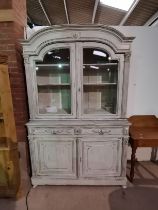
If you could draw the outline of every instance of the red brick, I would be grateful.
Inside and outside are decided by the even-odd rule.
[[[23,62],[21,44],[20,46],[19,39],[24,39],[24,28],[26,25],[27,18],[26,17],[26,0],[0,0],[0,9],[9,8],[13,8],[15,17],[15,21],[13,22],[0,22],[0,50],[3,54],[8,56],[8,65],[10,81],[11,86],[11,90],[13,98],[13,106],[15,118],[17,132],[17,136],[18,140],[22,141],[26,140],[27,135],[25,123],[28,121],[28,106],[26,90],[24,67]]]
[[[12,8],[12,5],[11,0],[1,0],[0,3],[0,8],[3,9],[8,9]]]

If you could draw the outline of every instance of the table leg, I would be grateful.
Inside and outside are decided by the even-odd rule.
[[[136,160],[136,155],[135,157],[137,147],[133,145],[131,145],[132,147],[131,161],[131,165],[130,176],[130,181],[133,182],[134,176],[134,168]]]

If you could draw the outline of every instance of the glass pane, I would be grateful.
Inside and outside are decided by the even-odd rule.
[[[68,49],[56,49],[47,53],[44,57],[43,62],[36,62],[36,71],[37,77],[38,93],[39,113],[43,114],[47,113],[52,114],[71,114],[71,93],[70,72],[70,50]]]
[[[117,94],[118,72],[118,61],[116,60],[112,60],[108,53],[102,50],[93,48],[84,48],[83,51],[83,88],[84,94],[83,92],[84,97],[83,102],[84,100],[83,108],[84,106],[84,114],[114,114],[116,113],[117,101]]]

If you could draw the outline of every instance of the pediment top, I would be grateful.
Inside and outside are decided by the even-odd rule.
[[[115,28],[110,26],[102,25],[94,25],[96,24],[90,25],[75,25],[71,24],[73,25],[61,25],[47,26],[44,28],[39,30],[33,34],[30,38],[26,40],[22,40],[22,45],[26,45],[28,44],[39,37],[43,36],[46,34],[50,33],[54,34],[61,31],[66,32],[75,31],[73,32],[77,35],[76,37],[77,39],[78,34],[81,34],[81,32],[86,31],[91,31],[102,32],[106,34],[107,33],[111,34],[111,35],[116,37],[122,42],[127,42],[131,43],[134,38],[135,37],[129,37],[125,36],[125,35]],[[75,38],[75,34],[74,37]]]

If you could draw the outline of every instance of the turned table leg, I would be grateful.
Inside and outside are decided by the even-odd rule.
[[[131,145],[132,147],[131,161],[131,165],[130,176],[130,181],[133,182],[134,176],[134,168],[136,160],[136,155],[135,157],[137,147],[135,145]]]

